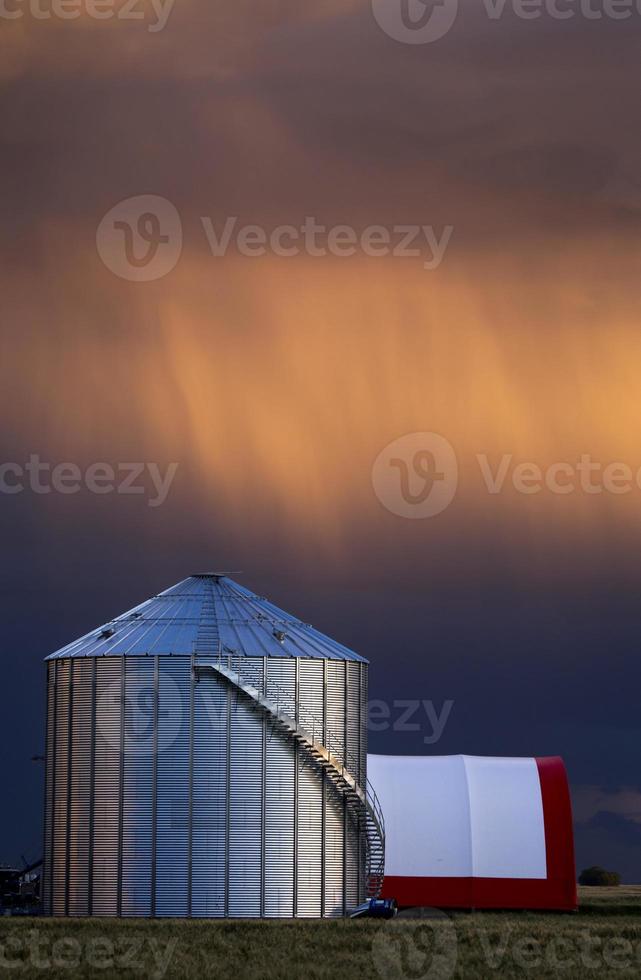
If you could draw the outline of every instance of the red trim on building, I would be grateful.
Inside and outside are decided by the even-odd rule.
[[[400,907],[418,906],[440,908],[546,909],[555,910],[570,910],[576,908],[576,900],[569,899],[570,889],[546,879],[491,879],[487,878],[405,877],[385,876],[381,898],[395,898]]]
[[[551,900],[556,908],[577,908],[577,895],[572,810],[567,774],[562,759],[558,757],[536,758],[541,786],[544,816],[547,863],[547,883]]]
[[[401,907],[474,908],[573,910],[577,907],[577,897],[571,802],[565,766],[560,758],[542,758],[536,760],[541,786],[544,818],[547,862],[547,879],[517,879],[501,878],[385,876],[381,898],[395,898]]]

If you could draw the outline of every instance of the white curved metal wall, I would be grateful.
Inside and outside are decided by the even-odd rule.
[[[217,676],[194,677],[190,657],[56,659],[48,664],[48,695],[44,894],[45,912],[56,915],[239,917],[339,916],[363,900],[365,889],[365,840],[334,788],[293,742],[285,739],[249,701]],[[328,738],[345,744],[348,755],[357,760],[362,783],[367,769],[367,665],[358,662],[295,658],[243,659],[242,673],[290,714],[312,714],[320,720]]]

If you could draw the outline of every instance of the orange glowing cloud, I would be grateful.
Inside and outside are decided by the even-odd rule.
[[[404,433],[427,430],[442,434],[454,447],[460,466],[459,493],[448,518],[473,525],[500,518],[516,537],[555,536],[561,527],[569,540],[617,526],[639,529],[641,489],[626,494],[519,495],[509,477],[500,495],[489,494],[476,457],[482,453],[495,473],[504,455],[545,468],[560,461],[576,462],[584,452],[605,465],[618,462],[641,468],[637,387],[641,361],[641,342],[630,303],[622,301],[620,289],[635,268],[622,254],[608,275],[592,251],[575,244],[572,256],[558,254],[560,276],[535,257],[454,260],[436,273],[427,273],[419,263],[398,260],[212,259],[187,252],[172,275],[155,284],[121,284],[96,262],[81,259],[58,280],[43,329],[13,336],[11,366],[5,389],[14,392],[28,381],[40,397],[16,410],[15,425],[25,444],[44,445],[58,457],[90,459],[102,454],[182,461],[191,506],[205,514],[214,494],[219,509],[239,528],[268,518],[289,534],[303,534],[321,547],[337,547],[354,525],[400,521],[380,508],[371,486],[371,464],[384,446]],[[591,264],[596,272],[587,289],[580,286]]]

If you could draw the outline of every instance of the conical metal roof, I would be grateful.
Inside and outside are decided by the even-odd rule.
[[[360,656],[222,574],[204,573],[193,575],[50,655],[47,659],[112,656],[186,655],[214,656],[219,653],[257,657],[300,657],[367,662]]]

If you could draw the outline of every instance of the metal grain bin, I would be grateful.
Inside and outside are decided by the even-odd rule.
[[[221,574],[200,574],[187,579],[48,657],[44,897],[45,912],[54,915],[213,917],[313,917],[342,915],[381,890],[385,831],[376,798],[367,783],[367,661]]]

